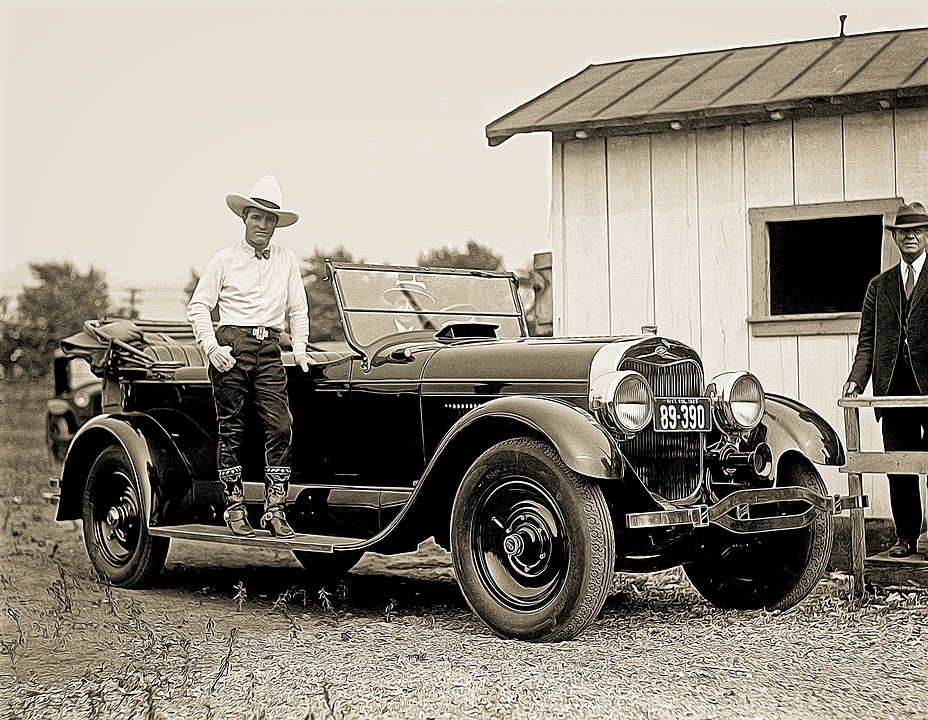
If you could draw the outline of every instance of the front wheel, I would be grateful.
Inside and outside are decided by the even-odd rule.
[[[500,442],[482,454],[467,472],[454,501],[451,524],[452,562],[463,593],[472,610],[498,635],[533,641],[562,641],[578,636],[598,615],[610,589],[615,559],[615,542],[610,513],[601,489],[570,470],[549,445],[527,437]]]
[[[86,484],[83,501],[83,533],[89,557],[94,568],[103,580],[114,586],[131,588],[145,585],[163,569],[170,543],[169,539],[150,536],[143,516],[140,483],[124,450],[120,447],[110,447],[103,452],[93,464]]]
[[[740,535],[716,526],[708,527],[707,555],[698,561],[683,566],[688,578],[699,593],[714,606],[731,609],[787,610],[803,600],[821,579],[830,556],[833,537],[833,518],[828,512],[819,512],[810,526],[795,529]],[[798,486],[810,489],[820,495],[827,495],[824,483],[816,470],[804,460],[789,460],[782,468],[778,476],[777,486]],[[770,504],[764,516],[801,512],[808,507],[804,502]]]

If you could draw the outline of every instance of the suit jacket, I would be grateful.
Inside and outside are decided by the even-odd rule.
[[[887,395],[896,361],[900,334],[905,323],[912,368],[921,395],[928,393],[928,288],[928,262],[923,267],[910,301],[907,316],[903,314],[904,300],[900,265],[895,265],[874,278],[869,284],[863,306],[856,355],[848,380],[855,382],[862,392],[872,375],[874,396]]]

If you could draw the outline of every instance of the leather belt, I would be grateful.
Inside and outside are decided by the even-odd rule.
[[[269,337],[279,338],[281,331],[276,328],[265,326],[240,326],[226,325],[226,327],[241,331],[246,332],[259,340],[263,340]]]

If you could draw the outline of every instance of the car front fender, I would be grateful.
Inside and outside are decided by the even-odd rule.
[[[827,421],[810,408],[790,398],[773,394],[765,394],[766,410],[761,423],[755,431],[756,440],[767,442],[771,449],[773,457],[773,467],[776,468],[779,457],[789,450],[797,450],[815,464],[839,466],[845,463],[845,452],[840,437]]]
[[[154,418],[142,413],[120,413],[94,417],[79,429],[69,448],[62,471],[58,520],[79,519],[82,515],[83,494],[90,471],[99,455],[109,447],[120,446],[125,452],[139,481],[144,517],[150,525],[158,525],[187,494],[193,486],[190,470],[168,433]]]
[[[613,439],[590,413],[560,400],[537,397],[514,396],[494,399],[469,412],[457,421],[446,434],[435,453],[435,458],[459,436],[481,425],[499,421],[527,426],[550,442],[568,467],[581,475],[601,479],[620,479],[624,473],[624,460]]]

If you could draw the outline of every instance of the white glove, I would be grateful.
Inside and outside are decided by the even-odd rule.
[[[221,372],[227,372],[235,365],[236,361],[232,354],[232,346],[220,346],[209,352],[208,357],[210,362],[215,368]]]
[[[294,359],[300,366],[304,372],[308,371],[310,366],[316,364],[312,358],[308,354],[304,353],[294,353]]]

